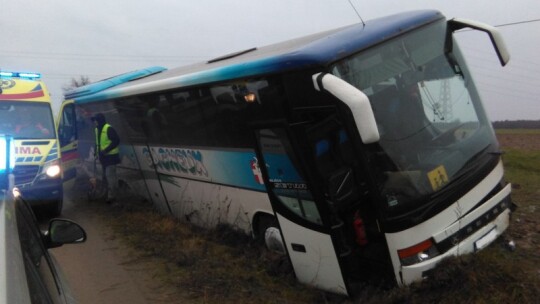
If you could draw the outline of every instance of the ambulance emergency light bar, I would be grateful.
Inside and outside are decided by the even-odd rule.
[[[9,177],[13,170],[15,166],[15,148],[14,139],[10,136],[0,135],[0,189],[4,189],[9,190],[14,186],[9,184],[10,179]]]
[[[18,72],[4,71],[0,71],[0,77],[13,78],[22,78],[33,79],[37,79],[41,78],[41,74],[40,73],[24,72]]]

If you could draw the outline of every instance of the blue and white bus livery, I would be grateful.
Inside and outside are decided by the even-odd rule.
[[[279,235],[299,281],[335,293],[352,295],[357,283],[380,276],[402,286],[423,278],[444,258],[484,249],[508,227],[511,204],[509,184],[504,181],[499,146],[468,67],[453,36],[455,30],[466,27],[488,32],[503,66],[510,58],[496,29],[479,23],[456,19],[447,21],[438,11],[416,11],[382,18],[261,48],[254,48],[198,64],[169,70],[154,68],[109,79],[116,82],[105,89],[100,82],[72,91],[66,95],[65,109],[72,119],[59,127],[77,125],[79,155],[87,156],[93,141],[89,119],[75,114],[103,112],[121,136],[123,161],[118,168],[122,180],[147,198],[160,210],[200,226],[211,228],[222,222],[259,237],[279,228]]]

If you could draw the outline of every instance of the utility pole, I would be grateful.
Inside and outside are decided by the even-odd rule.
[[[451,95],[450,84],[449,80],[443,80],[441,84],[440,94],[439,97],[439,101],[441,105],[438,110],[439,112],[439,118],[442,120],[446,120],[447,122],[452,121],[453,117],[453,108]]]

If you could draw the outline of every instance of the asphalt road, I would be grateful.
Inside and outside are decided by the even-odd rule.
[[[119,240],[115,238],[112,232],[98,212],[104,210],[91,205],[97,202],[90,203],[84,199],[78,199],[74,197],[66,197],[61,217],[73,220],[81,225],[87,233],[87,241],[82,244],[73,244],[51,249],[52,254],[56,257],[71,286],[72,292],[81,304],[112,303],[120,304],[125,303],[135,304],[156,303],[174,303],[180,299],[172,298],[172,292],[168,292],[161,282],[157,282],[152,275],[156,263],[148,260],[135,259],[128,248]]]

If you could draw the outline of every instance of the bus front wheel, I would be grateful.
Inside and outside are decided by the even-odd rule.
[[[266,215],[262,215],[259,219],[258,223],[257,232],[257,239],[264,241],[265,246],[268,250],[279,253],[285,254],[285,249],[283,240],[278,225],[276,218],[274,216]]]

